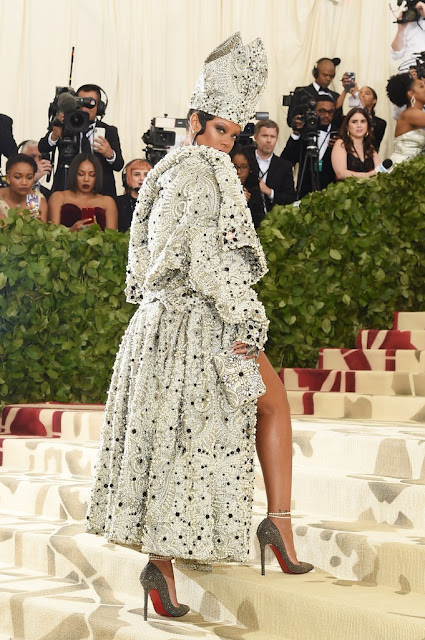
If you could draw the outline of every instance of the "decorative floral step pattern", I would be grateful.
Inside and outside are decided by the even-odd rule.
[[[310,415],[323,418],[348,418],[373,420],[425,422],[425,312],[396,312],[394,316],[394,328],[390,330],[365,329],[359,332],[356,342],[356,349],[320,349],[318,369],[281,369],[280,376],[287,391],[292,415]]]

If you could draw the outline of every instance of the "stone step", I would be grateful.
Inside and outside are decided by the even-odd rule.
[[[282,368],[279,374],[287,390],[302,391],[347,392],[369,395],[425,396],[425,372],[418,373],[381,371],[351,371],[307,368]]]
[[[344,392],[336,393],[305,391],[287,391],[292,416],[299,416],[304,415],[318,418],[367,420],[395,422],[408,422],[425,423],[425,398],[418,396],[393,396],[371,395]]]
[[[393,330],[425,330],[425,312],[395,312],[394,315]]]
[[[347,349],[321,348],[319,351],[319,368],[349,371],[362,370],[385,371],[406,371],[414,373],[425,372],[425,351],[417,350],[391,349]]]
[[[425,544],[420,530],[404,529],[369,521],[345,521],[322,517],[318,519],[294,513],[292,520],[295,544],[299,558],[312,563],[318,569],[331,573],[340,580],[365,581],[398,589],[403,584],[408,590],[425,594]],[[138,593],[139,585],[134,570],[140,562],[140,554],[134,550],[111,544],[102,538],[85,533],[84,525],[43,519],[32,516],[13,516],[9,514],[0,514],[0,561],[13,563],[28,569],[61,577],[74,570],[82,581],[101,574],[105,584],[113,582],[115,589],[121,593],[132,596]],[[264,517],[265,509],[254,508],[249,559],[250,564],[260,564],[260,550],[256,535],[258,525]],[[266,549],[266,562],[268,566],[278,566],[274,553]]]
[[[64,437],[68,439],[97,440],[99,439],[104,410],[104,405],[67,404],[49,403],[41,403],[39,404],[27,404],[7,405],[3,408],[0,435],[22,435],[42,437]]]
[[[398,349],[421,350],[425,349],[425,330],[414,330],[410,331],[365,329],[360,331],[356,340],[356,347],[359,349]]]
[[[100,580],[82,581],[75,573],[59,578],[25,570],[5,563],[0,568],[0,630],[17,640],[73,640],[88,638],[123,640],[168,639],[200,637],[247,638],[258,640],[290,639],[331,640],[424,640],[423,595],[374,586],[368,583],[357,585],[355,589],[351,583],[337,581],[330,575],[318,573],[294,576],[284,574],[278,569],[269,569],[263,577],[256,566],[217,565],[212,573],[206,574],[190,571],[175,571],[179,599],[189,604],[191,612],[181,619],[161,618],[154,613],[150,604],[148,621],[143,623],[141,588],[138,597],[123,598],[117,590]],[[133,566],[133,573],[138,573],[139,567]]]

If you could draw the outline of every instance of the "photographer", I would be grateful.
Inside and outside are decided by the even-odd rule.
[[[72,157],[81,152],[93,152],[100,161],[103,172],[103,183],[102,194],[116,197],[114,171],[120,171],[124,165],[117,128],[95,118],[99,114],[102,118],[107,106],[101,100],[101,90],[99,86],[94,84],[87,84],[80,87],[77,92],[77,98],[85,98],[91,100],[93,104],[89,106],[82,106],[81,111],[87,113],[89,121],[87,129],[72,136],[76,139],[76,144],[70,143],[75,147],[71,151]],[[43,153],[53,151],[63,137],[64,113],[58,113],[57,117],[53,122],[47,135],[39,141],[39,150]],[[53,183],[53,191],[63,190],[65,186],[66,172],[65,164],[61,158],[62,149],[59,149],[59,160]],[[103,129],[104,135],[95,135],[95,128]],[[61,104],[66,104],[64,98]],[[71,152],[67,148],[67,154]]]
[[[410,0],[401,4],[399,13],[393,13],[397,19],[397,30],[396,35],[391,45],[391,54],[392,58],[400,63],[399,71],[405,72],[404,63],[413,57],[413,53],[418,53],[425,50],[425,1]]]
[[[13,136],[12,128],[13,120],[8,116],[0,113],[0,162],[2,154],[3,155],[8,158],[17,153],[17,146]]]
[[[342,110],[339,104],[337,104],[340,94],[330,89],[329,87],[335,76],[335,67],[340,63],[340,59],[323,57],[318,60],[313,68],[312,73],[314,80],[310,85],[296,88],[292,96],[291,103],[288,110],[287,121],[288,126],[292,128],[294,117],[303,112],[303,103],[309,100],[316,102],[325,95],[330,96],[337,106],[334,116],[333,124],[335,129],[338,129],[342,121]]]
[[[317,135],[317,149],[318,159],[313,166],[313,171],[317,172],[318,186],[322,189],[327,187],[331,183],[335,181],[335,175],[331,161],[331,151],[338,133],[332,129],[332,122],[336,109],[335,104],[331,96],[321,95],[314,108],[314,114],[307,114],[295,116],[293,123],[293,132],[289,138],[281,156],[290,162],[294,166],[298,163],[299,168],[298,175],[297,191],[298,199],[313,191],[313,178],[311,169],[306,164],[306,153],[309,142],[306,129],[312,129],[311,133]]]
[[[384,136],[387,124],[385,120],[376,116],[375,109],[377,102],[377,94],[373,88],[368,86],[364,86],[359,90],[357,83],[350,78],[346,72],[342,78],[343,91],[341,95],[343,103],[348,93],[349,95],[348,105],[350,109],[356,107],[361,107],[368,112],[372,125],[375,141],[375,149],[379,152],[380,145]]]

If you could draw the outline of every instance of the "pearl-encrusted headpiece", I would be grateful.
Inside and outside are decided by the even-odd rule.
[[[254,115],[256,105],[264,89],[267,77],[267,59],[264,46],[260,38],[244,46],[239,31],[223,42],[206,58],[189,104],[190,108],[201,110],[209,114],[229,120],[243,127]]]

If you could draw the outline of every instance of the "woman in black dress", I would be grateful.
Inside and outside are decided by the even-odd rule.
[[[374,139],[372,125],[367,113],[363,108],[355,107],[344,118],[340,131],[340,138],[335,143],[332,152],[332,165],[338,180],[344,180],[348,177],[368,178],[376,175],[376,168],[381,162],[374,146]]]
[[[258,166],[244,146],[237,146],[231,153],[231,158],[237,172],[240,181],[243,187],[243,191],[250,211],[255,229],[259,227],[266,213],[263,197],[259,185]]]

